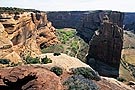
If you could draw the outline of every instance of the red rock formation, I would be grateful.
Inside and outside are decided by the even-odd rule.
[[[0,80],[3,81],[0,86],[0,90],[63,90],[62,87],[62,85],[60,81],[60,78],[54,74],[55,73],[49,71],[45,69],[40,67],[26,66],[20,66],[18,67],[6,69],[6,72],[5,69],[1,69],[0,72]]]

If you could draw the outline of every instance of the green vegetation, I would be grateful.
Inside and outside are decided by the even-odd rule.
[[[41,58],[41,63],[43,64],[52,63],[52,61],[49,57],[48,59],[47,56],[45,58]]]
[[[0,64],[9,64],[10,62],[10,60],[8,59],[0,59]]]
[[[59,37],[59,40],[64,44],[77,33],[73,30],[66,30],[60,29],[56,31],[58,32],[57,33]]]
[[[72,69],[72,72],[77,75],[81,75],[85,77],[86,78],[94,80],[98,80],[96,81],[100,80],[101,80],[101,79],[98,73],[97,72],[92,70],[91,68],[87,67],[77,67],[79,68]]]
[[[40,63],[40,62],[39,58],[35,57],[37,58],[34,58],[28,55],[26,58],[26,64],[35,64]]]
[[[60,41],[62,42],[56,45],[52,45],[52,46],[41,49],[42,53],[64,53],[70,56],[78,58],[84,62],[85,62],[85,57],[88,51],[89,46],[87,46],[89,45],[82,40],[84,39],[82,39],[78,36],[75,34],[77,33],[75,29],[67,28],[63,28],[65,29],[58,29],[56,30],[56,34],[59,40]]]
[[[45,58],[41,58],[41,62],[40,59],[38,57],[34,58],[28,55],[25,60],[26,64],[39,64],[37,63],[42,64],[52,63],[52,61],[49,57],[48,59],[47,56]]]
[[[61,53],[55,53],[52,55],[57,56],[61,55]]]
[[[54,72],[57,76],[60,76],[63,72],[62,68],[55,66],[56,67],[52,67],[50,71]]]

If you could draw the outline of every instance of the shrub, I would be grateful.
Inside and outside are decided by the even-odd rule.
[[[83,77],[90,79],[95,80],[99,81],[97,80],[101,80],[101,79],[98,73],[97,72],[92,70],[91,68],[87,67],[77,67],[79,68],[72,69],[72,72],[75,74],[85,76]]]
[[[10,62],[10,60],[8,59],[0,59],[0,63],[3,64],[9,64]]]
[[[121,82],[125,82],[127,80],[122,77],[117,77],[117,80]]]
[[[66,85],[68,89],[69,90],[99,90],[99,88],[93,81],[88,79],[81,75],[75,75],[70,77],[62,84],[65,85]]]
[[[50,71],[54,72],[57,76],[60,76],[63,72],[62,68],[55,66],[56,67],[52,67]]]
[[[40,63],[39,57],[38,59],[37,57],[35,58],[28,56],[26,58],[26,63],[29,64],[35,64]]]
[[[55,53],[52,55],[57,56],[61,55],[61,53]]]
[[[41,58],[41,63],[43,64],[52,63],[52,61],[49,57],[48,59],[47,56],[45,58]]]

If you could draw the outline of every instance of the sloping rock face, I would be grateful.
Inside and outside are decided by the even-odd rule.
[[[91,39],[94,33],[101,25],[102,22],[103,24],[103,18],[105,14],[106,16],[106,13],[109,17],[111,22],[118,23],[116,24],[120,26],[121,28],[123,24],[122,22],[124,17],[125,16],[121,13],[116,11],[104,11],[98,10],[100,11],[77,11],[61,12],[49,12],[47,13],[48,17],[48,18],[53,24],[56,28],[73,28],[77,29],[78,35],[82,38],[88,43]]]
[[[45,69],[40,67],[26,66],[18,66],[20,67],[16,67],[7,69],[1,69],[0,72],[0,78],[1,82],[0,86],[0,90],[63,90],[62,87],[62,85],[60,81],[60,78],[54,74],[55,73],[49,71]]]
[[[121,28],[122,24],[122,22],[118,20],[122,20],[122,19],[120,16],[118,19],[117,14],[119,17],[121,13],[118,14],[118,13],[111,16],[105,15],[103,19],[103,23],[100,27],[99,30],[95,31],[95,33],[90,42],[89,45],[90,46],[87,58],[87,63],[93,67],[94,69],[98,71],[100,75],[108,76],[113,77],[118,77],[119,75],[119,68],[121,56],[121,54],[123,43],[123,29]],[[112,17],[116,19],[111,19]],[[116,14],[116,18],[115,16]]]
[[[1,45],[0,48],[0,52],[2,52],[0,56],[0,58],[5,58],[6,56],[14,51],[15,54],[10,55],[12,56],[17,55],[21,58],[26,55],[30,54],[32,56],[36,56],[40,54],[41,54],[40,49],[41,48],[47,47],[47,46],[55,44],[59,42],[55,34],[55,29],[52,25],[47,19],[47,15],[45,13],[41,12],[42,13],[36,12],[37,13],[30,12],[26,12],[28,13],[18,14],[10,14],[12,15],[6,14],[1,14],[0,23],[1,21],[0,28],[0,34],[1,42],[0,40]],[[11,59],[11,56],[10,58],[7,59]]]
[[[120,82],[113,78],[103,77],[101,77],[101,80],[97,82],[96,80],[96,84],[100,87],[100,90],[134,90],[132,87],[128,86],[121,82]]]

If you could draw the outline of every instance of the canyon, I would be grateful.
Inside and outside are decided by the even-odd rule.
[[[119,76],[119,68],[121,56],[121,53],[123,45],[123,27],[124,13],[119,12],[115,11],[104,11],[101,10],[97,11],[86,11],[76,12],[78,11],[72,12],[49,12],[47,13],[48,17],[49,20],[52,21],[53,25],[57,28],[67,28],[65,27],[71,28],[75,28],[77,32],[77,35],[84,39],[88,44],[89,41],[89,46],[90,48],[87,57],[87,64],[88,64],[102,75],[106,76],[115,77],[115,78]]]
[[[78,88],[84,90],[113,90],[111,89],[120,90],[134,90],[135,86],[134,82],[128,82],[127,85],[122,83],[113,78],[118,78],[120,75],[120,69],[121,61],[124,57],[122,56],[127,53],[123,51],[123,47],[127,48],[125,45],[125,41],[129,39],[129,32],[125,32],[124,29],[131,30],[128,22],[129,18],[128,13],[124,13],[116,11],[105,11],[101,10],[93,11],[68,11],[48,12],[36,11],[31,11],[24,12],[18,13],[1,13],[0,16],[0,59],[2,60],[4,59],[9,60],[14,63],[18,63],[19,62],[23,63],[13,67],[8,66],[3,68],[3,65],[0,69],[0,89],[5,90],[15,89],[24,90],[68,90],[73,89],[78,90]],[[54,49],[52,47],[57,46],[60,42],[57,32],[55,28],[59,30],[59,35],[61,34],[69,36],[72,40],[70,40],[67,44],[71,43],[67,48],[79,44],[82,38],[88,46],[83,43],[79,45],[82,47],[84,46],[88,48],[78,48],[86,53],[82,54],[84,58],[86,57],[85,63],[81,62],[84,60],[75,58],[77,55],[74,57],[68,56],[67,54],[59,53],[59,49],[55,48],[57,52],[48,53],[46,48],[50,47],[49,49]],[[40,63],[29,63],[31,62],[26,63],[27,56],[33,57],[37,59],[38,58]],[[80,40],[73,44],[72,46],[72,42],[76,40],[72,33],[79,35],[76,38]],[[70,28],[76,29],[76,32],[71,33],[72,32],[68,29],[62,29],[64,28]],[[67,30],[70,34],[65,32],[59,29]],[[46,49],[45,54],[40,51]],[[123,65],[130,65],[130,63],[126,64],[123,61]],[[131,71],[135,68],[128,67]],[[125,34],[127,35],[127,39],[125,39]],[[43,63],[42,60],[48,60]],[[89,49],[90,50],[84,51],[83,50]],[[77,46],[73,48],[76,49]],[[134,70],[132,73],[134,74]]]

